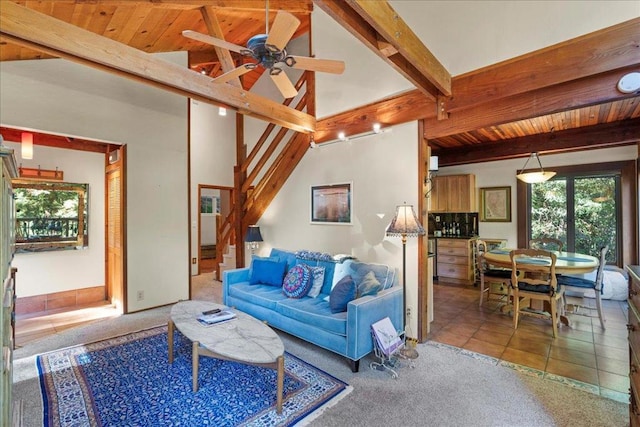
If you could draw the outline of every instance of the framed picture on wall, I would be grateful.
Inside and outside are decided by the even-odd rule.
[[[331,184],[311,186],[311,224],[352,224],[352,183],[340,183],[338,184]]]
[[[505,187],[488,187],[480,188],[480,221],[487,222],[511,222],[511,186]]]

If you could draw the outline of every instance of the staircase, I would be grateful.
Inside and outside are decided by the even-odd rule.
[[[228,245],[226,253],[224,253],[222,258],[222,262],[219,263],[218,274],[217,280],[222,281],[223,273],[224,271],[233,269],[237,268],[236,265],[236,249],[235,245]]]

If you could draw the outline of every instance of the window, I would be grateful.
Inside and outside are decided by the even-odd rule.
[[[16,210],[16,252],[25,252],[48,251],[88,247],[88,184],[82,184],[55,182],[20,180],[15,180],[13,184]]]
[[[558,176],[550,181],[529,185],[529,205],[530,219],[529,228],[530,233],[529,238],[550,237],[562,240],[567,251],[591,254],[597,254],[601,246],[609,245],[607,261],[615,264],[618,260],[619,222],[620,174],[603,174],[601,175],[572,175]]]

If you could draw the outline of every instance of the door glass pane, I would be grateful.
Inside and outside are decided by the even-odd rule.
[[[566,249],[567,245],[567,183],[565,179],[557,179],[541,183],[531,184],[531,217],[530,238],[550,237],[562,240]]]
[[[617,250],[617,231],[616,194],[616,177],[603,177],[576,178],[574,195],[575,205],[575,252],[590,254],[597,254],[600,248],[605,245],[609,245],[609,251],[607,255],[607,261],[615,261]]]

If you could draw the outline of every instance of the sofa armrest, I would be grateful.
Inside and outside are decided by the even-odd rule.
[[[235,284],[243,282],[249,282],[250,269],[249,267],[227,270],[223,271],[222,290],[222,294],[223,304],[227,304],[227,297],[229,294],[229,287]]]
[[[353,360],[358,360],[368,354],[373,350],[373,341],[371,333],[371,325],[376,322],[388,316],[393,324],[399,330],[402,326],[402,288],[397,285],[391,288],[380,292],[374,296],[365,296],[349,302],[347,308],[347,357]]]

